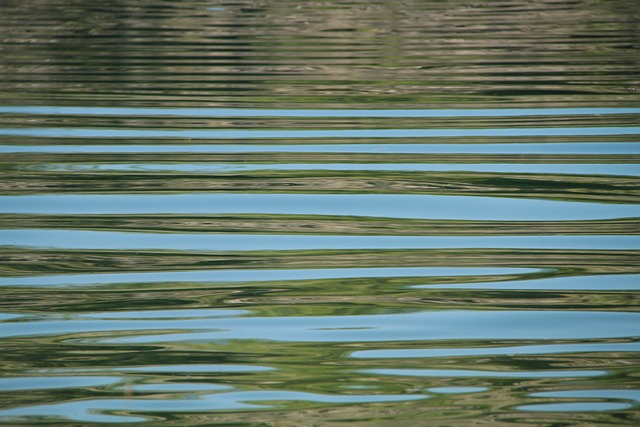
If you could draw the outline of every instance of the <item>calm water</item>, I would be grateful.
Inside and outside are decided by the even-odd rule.
[[[176,1],[2,0],[0,12],[0,425],[287,426],[634,426],[640,424],[640,314],[637,306],[640,286],[640,11],[636,0],[372,1],[358,0],[306,1]]]

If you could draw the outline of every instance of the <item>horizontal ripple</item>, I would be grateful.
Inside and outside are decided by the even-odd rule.
[[[34,390],[49,389],[70,388],[101,387],[114,384],[121,382],[124,378],[118,377],[90,376],[49,376],[45,377],[30,377],[0,378],[0,392],[24,390]]]
[[[494,340],[627,338],[640,335],[640,314],[615,312],[552,310],[528,311],[507,311],[444,310],[380,315],[253,317],[249,316],[202,319],[131,320],[78,318],[74,316],[42,318],[28,322],[14,322],[0,323],[0,337],[5,338],[100,333],[99,342],[103,344],[132,344],[182,342],[218,342],[222,340],[266,340],[278,342],[340,342],[344,343],[431,340],[489,339]],[[109,337],[103,335],[113,333],[117,336]],[[123,336],[123,332],[130,332],[130,336]],[[168,331],[185,331],[172,333]]]
[[[134,385],[125,389],[124,387],[125,393],[128,389],[132,393],[188,393],[208,391],[227,390],[232,389],[232,387],[223,385],[206,383],[167,383],[165,384],[146,384]]]
[[[355,395],[324,395],[320,394],[289,391],[244,391],[198,395],[197,400],[192,397],[167,399],[143,399],[139,398],[119,399],[87,399],[80,401],[70,401],[54,404],[42,404],[17,408],[0,410],[0,418],[9,418],[40,417],[45,416],[92,423],[138,422],[147,420],[147,418],[133,415],[115,415],[112,413],[147,413],[151,412],[161,413],[202,412],[238,410],[243,409],[267,409],[276,406],[265,402],[302,401],[321,403],[359,403],[398,402],[427,399],[425,395],[408,395],[404,394],[392,395],[375,394],[367,395],[363,394]],[[245,402],[261,402],[255,404]]]
[[[640,135],[640,127],[602,127],[540,128],[514,128],[478,129],[412,129],[338,130],[218,130],[214,129],[204,130],[158,130],[67,128],[0,128],[0,136],[46,137],[65,138],[175,138],[198,139],[286,139],[325,138],[430,138],[453,137],[552,136],[591,136],[614,135]]]
[[[636,164],[609,164],[605,165],[595,164],[488,164],[435,164],[411,163],[357,164],[353,163],[335,164],[320,163],[306,164],[292,164],[282,163],[278,164],[214,163],[146,164],[135,163],[129,164],[57,164],[45,165],[32,168],[38,171],[98,172],[161,172],[218,173],[260,171],[406,171],[436,171],[455,172],[460,171],[501,173],[554,174],[615,175],[640,176],[640,167]]]
[[[348,268],[304,269],[300,270],[292,269],[248,269],[236,270],[232,269],[176,272],[170,271],[151,273],[135,273],[131,272],[112,274],[78,274],[9,278],[0,276],[0,286],[52,286],[59,287],[118,284],[123,283],[195,283],[199,282],[212,283],[276,281],[364,278],[397,277],[444,276],[502,275],[534,273],[539,270],[529,268],[453,267],[449,268],[425,267],[395,267],[391,268]],[[4,315],[0,314],[0,319],[4,320]],[[6,315],[9,320],[12,315]]]
[[[491,377],[492,378],[547,378],[551,377],[560,378],[570,378],[593,377],[607,375],[606,371],[581,370],[567,371],[543,371],[539,370],[526,372],[484,371],[472,370],[442,370],[420,369],[369,369],[362,372],[384,375],[407,376],[430,377],[447,377],[452,378],[456,377],[473,378]]]
[[[229,117],[329,117],[333,118],[346,117],[378,117],[382,118],[427,117],[499,117],[546,116],[585,115],[635,114],[640,114],[640,108],[594,108],[504,109],[464,109],[453,110],[441,109],[427,110],[403,109],[386,110],[382,109],[295,109],[253,109],[211,108],[130,108],[80,107],[44,106],[0,106],[0,114],[13,113],[39,115],[110,116],[108,115],[137,116]]]
[[[600,352],[604,353],[611,352],[640,352],[640,343],[608,343],[602,344],[583,343],[579,344],[564,344],[530,345],[503,347],[475,348],[450,348],[428,349],[399,349],[354,351],[350,356],[354,358],[375,359],[393,359],[398,358],[402,359],[417,358],[444,358],[474,356],[510,356],[544,354],[566,354]]]
[[[270,371],[276,368],[266,366],[246,365],[210,364],[211,365],[194,364],[190,364],[188,365],[144,366],[142,367],[119,367],[113,371],[124,372],[143,372],[166,373],[240,373],[247,372]]]
[[[516,409],[521,411],[540,412],[577,413],[585,414],[590,412],[601,413],[608,411],[619,411],[631,409],[633,405],[626,403],[600,402],[589,401],[585,402],[557,403],[525,405],[519,405]]]
[[[640,403],[640,390],[600,389],[602,390],[587,389],[589,390],[578,390],[556,391],[532,393],[531,397],[565,398],[584,398],[607,399],[620,399],[631,400]]]
[[[409,195],[363,195],[359,194],[341,195],[313,194],[215,194],[139,195],[67,195],[0,196],[0,213],[93,214],[186,213],[190,214],[245,213],[332,215],[367,216],[405,218],[477,220],[519,220],[536,221],[609,219],[640,216],[640,205],[590,203],[490,197]]]
[[[570,277],[558,277],[523,280],[514,280],[506,282],[464,283],[439,284],[425,285],[418,285],[414,288],[443,289],[492,289],[497,290],[501,289],[506,290],[579,290],[583,291],[596,290],[640,290],[640,275],[619,275],[602,275]]]
[[[414,144],[329,144],[319,145],[315,144],[293,145],[254,145],[214,144],[204,145],[182,144],[156,144],[149,145],[137,144],[121,145],[105,144],[83,145],[0,145],[0,153],[193,153],[355,153],[400,154],[405,153],[414,154],[516,154],[520,155],[533,154],[640,154],[640,143],[633,142],[609,143],[581,142],[563,143],[525,143],[479,144],[475,143],[451,144],[418,143]]]
[[[322,236],[288,235],[210,234],[206,235],[192,234],[171,234],[127,233],[63,230],[5,230],[0,237],[0,245],[70,249],[114,249],[131,250],[156,249],[218,251],[268,251],[291,250],[354,249],[453,248],[583,249],[616,249],[620,250],[640,249],[640,236],[487,236],[453,237],[415,236]]]

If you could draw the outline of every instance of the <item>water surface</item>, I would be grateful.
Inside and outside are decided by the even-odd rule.
[[[363,1],[161,1],[6,0],[0,10],[0,425],[284,426],[634,426],[639,423],[640,281],[640,193],[639,11],[635,1]]]

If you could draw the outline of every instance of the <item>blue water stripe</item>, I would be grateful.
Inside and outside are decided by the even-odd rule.
[[[0,114],[64,115],[93,116],[105,116],[109,115],[126,116],[168,116],[191,117],[318,117],[337,118],[341,117],[350,118],[358,117],[367,118],[417,118],[440,117],[502,117],[584,115],[640,114],[640,108],[562,108],[540,109],[447,109],[443,110],[419,109],[303,109],[243,109],[221,108],[132,108],[86,107],[38,106],[0,106]]]
[[[565,220],[570,221],[640,217],[640,205],[589,202],[545,200],[521,198],[377,194],[373,195],[357,194],[306,194],[204,193],[192,194],[144,195],[140,194],[110,195],[78,194],[7,196],[0,196],[0,213],[41,214],[206,214],[286,214],[309,215],[336,215],[401,218],[444,219],[450,220],[537,221]]]
[[[215,129],[187,130],[96,129],[88,128],[0,128],[0,136],[45,137],[54,138],[175,138],[198,139],[275,139],[344,138],[419,138],[452,137],[555,136],[595,136],[640,135],[640,127],[578,127],[556,128],[514,128],[478,129],[373,129],[351,130],[219,130]]]

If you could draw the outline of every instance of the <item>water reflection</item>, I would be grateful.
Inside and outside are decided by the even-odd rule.
[[[429,2],[406,0],[399,2],[351,0],[324,4],[281,1],[258,4],[249,1],[217,2],[194,0],[180,2],[120,1],[104,8],[81,0],[65,1],[3,2],[0,23],[3,61],[1,90],[10,104],[56,99],[57,104],[107,106],[124,101],[129,105],[174,107],[181,106],[251,107],[262,106],[297,109],[301,104],[314,108],[319,104],[332,108],[359,107],[446,107],[468,102],[494,107],[507,103],[527,108],[635,105],[637,94],[637,63],[634,59],[637,8],[632,0],[614,0],[603,3],[511,0],[503,3]]]
[[[640,141],[637,68],[637,6],[633,0],[589,1],[363,1],[117,1],[105,4],[81,0],[7,1],[0,3],[0,311],[1,424],[16,425],[133,423],[152,426],[273,425],[391,425],[594,426],[637,425],[638,324],[638,188]]]

